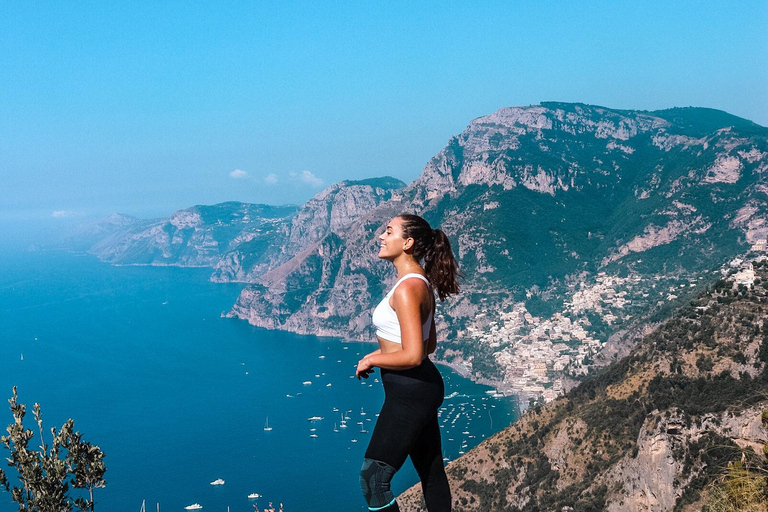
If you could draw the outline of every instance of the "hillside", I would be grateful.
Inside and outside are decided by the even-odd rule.
[[[634,340],[701,289],[720,265],[745,252],[764,253],[768,227],[768,186],[763,182],[768,166],[768,129],[718,110],[692,108],[647,112],[619,110],[587,105],[549,102],[527,107],[509,107],[475,120],[430,161],[417,180],[369,209],[356,211],[343,230],[330,231],[283,262],[255,277],[253,284],[245,288],[230,314],[263,327],[371,341],[370,308],[392,282],[391,269],[376,258],[376,235],[391,217],[405,210],[420,214],[449,233],[466,276],[460,296],[443,304],[438,311],[439,359],[476,378],[487,379],[508,393],[555,398],[596,364],[604,364],[628,352]]]
[[[288,223],[298,207],[259,205],[236,202],[226,202],[213,205],[199,205],[174,212],[168,219],[142,220],[116,214],[102,222],[81,228],[80,233],[70,238],[70,247],[81,247],[104,261],[115,264],[150,265],[169,265],[195,267],[213,267],[227,253],[244,244],[257,247],[259,243],[269,245],[273,239],[286,231]]]
[[[741,484],[732,480],[736,468],[752,468],[755,484],[762,494],[762,504],[748,510],[764,510],[766,502],[766,429],[768,422],[768,258],[742,265],[689,303],[638,343],[630,355],[589,377],[576,388],[549,404],[535,407],[517,423],[485,441],[447,467],[457,511],[607,510],[620,511],[660,510],[703,510],[724,495],[739,496]],[[413,488],[401,497],[402,510],[420,511],[420,490]]]

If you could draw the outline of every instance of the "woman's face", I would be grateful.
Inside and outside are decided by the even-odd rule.
[[[379,258],[393,260],[402,253],[408,240],[403,238],[402,227],[402,218],[396,217],[390,220],[383,233],[379,236],[380,244]]]

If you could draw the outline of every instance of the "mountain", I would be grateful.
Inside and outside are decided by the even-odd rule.
[[[531,409],[516,423],[483,442],[447,467],[456,511],[627,511],[766,510],[768,436],[768,257],[741,264],[640,341],[628,356],[585,379],[579,386],[551,403]],[[414,487],[398,498],[404,511],[424,510],[420,488]]]
[[[80,251],[86,251],[96,244],[118,232],[123,232],[135,227],[147,223],[143,220],[129,215],[116,213],[100,221],[81,225],[76,227],[73,233],[65,236],[62,245],[68,249]]]
[[[270,245],[274,239],[287,231],[289,222],[298,207],[259,205],[236,202],[227,202],[219,204],[195,206],[175,212],[168,219],[152,220],[130,219],[130,221],[116,222],[109,219],[129,219],[116,214],[93,228],[103,235],[94,243],[88,245],[88,250],[103,261],[115,264],[167,265],[184,266],[215,266],[226,253],[243,244],[257,247],[259,243]],[[85,238],[86,242],[93,241]]]
[[[554,399],[596,364],[606,364],[628,352],[636,340],[700,290],[722,264],[747,251],[764,252],[768,228],[768,129],[718,110],[681,108],[650,112],[619,110],[581,104],[547,102],[540,105],[506,108],[475,120],[432,159],[414,182],[367,208],[355,209],[342,229],[330,230],[324,213],[318,226],[296,243],[253,273],[221,272],[222,279],[245,274],[254,283],[244,288],[230,314],[257,325],[300,333],[333,335],[351,340],[373,340],[369,312],[393,280],[392,268],[377,259],[376,236],[390,218],[404,211],[420,214],[449,234],[466,277],[460,295],[440,305],[437,317],[439,335],[438,358],[479,379],[487,379],[506,392]]]
[[[397,191],[406,185],[402,181],[389,177],[355,181],[346,180],[326,188],[300,207],[292,217],[288,228],[282,232],[280,237],[255,243],[242,244],[228,253],[216,265],[212,280],[222,282],[259,282],[263,275],[295,257],[313,249],[325,236],[341,233],[367,212],[397,195]],[[273,276],[265,277],[263,282],[270,283],[279,281]]]

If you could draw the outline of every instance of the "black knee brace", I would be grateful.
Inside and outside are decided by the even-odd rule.
[[[399,510],[394,496],[390,489],[390,483],[396,471],[393,467],[385,463],[371,459],[365,458],[361,469],[360,478],[361,490],[367,502],[370,511],[392,511]]]

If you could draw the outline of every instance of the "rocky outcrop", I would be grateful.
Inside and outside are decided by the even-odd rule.
[[[301,207],[292,218],[290,224],[281,237],[273,240],[270,246],[253,248],[249,246],[243,246],[226,254],[216,265],[212,279],[216,281],[236,281],[276,285],[280,280],[275,276],[285,276],[290,268],[295,268],[299,261],[310,254],[309,250],[330,234],[342,234],[380,204],[397,197],[398,191],[406,185],[399,180],[389,177],[357,181],[343,181],[327,188],[316,195]],[[271,276],[262,278],[269,271]],[[255,314],[250,314],[250,318],[255,318]],[[245,297],[239,302],[244,304]],[[272,322],[267,318],[265,322]]]
[[[228,202],[207,206],[196,206],[175,212],[169,218],[152,221],[122,222],[106,236],[91,245],[88,250],[104,261],[115,264],[163,265],[212,267],[230,252],[245,245],[252,247],[259,245],[268,246],[286,230],[286,225],[297,209],[292,206],[273,206]]]

